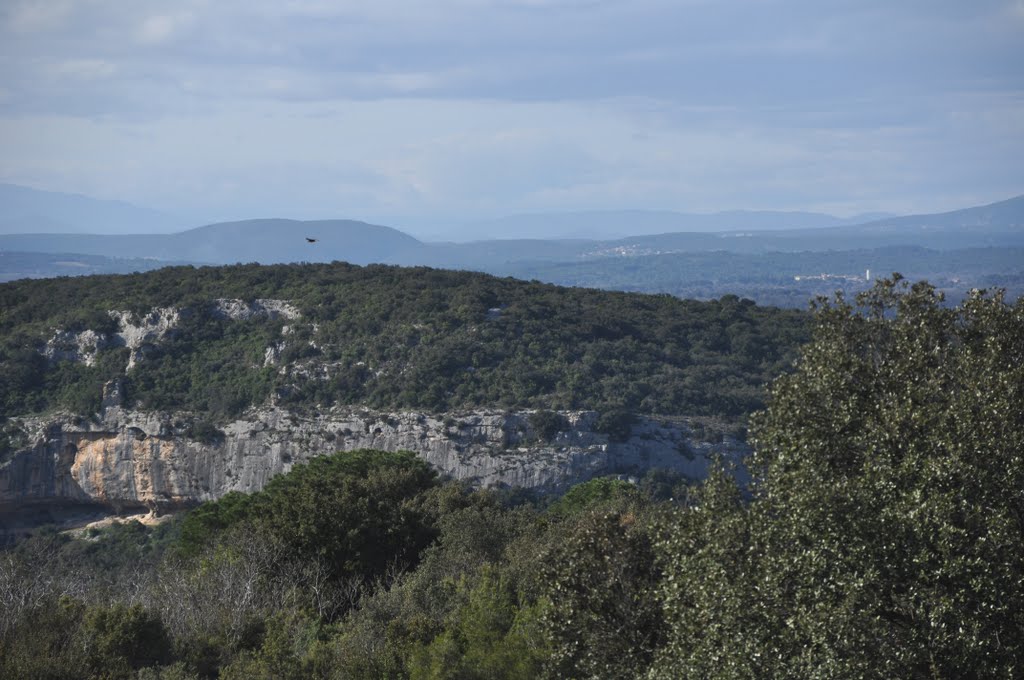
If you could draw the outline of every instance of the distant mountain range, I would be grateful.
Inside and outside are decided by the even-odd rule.
[[[613,239],[648,234],[687,231],[707,231],[793,229],[850,225],[894,216],[886,213],[867,213],[848,218],[819,213],[739,210],[707,214],[646,210],[613,210],[523,214],[462,224],[444,223],[443,230],[436,220],[418,220],[417,233],[442,233],[440,240],[458,241],[511,238],[542,239]],[[172,233],[203,224],[202,220],[189,219],[121,201],[101,200],[82,195],[41,190],[17,185],[0,183],[0,234],[42,233],[139,234]]]
[[[349,220],[300,221],[284,219],[261,219],[213,224],[172,234],[124,234],[34,233],[0,234],[0,250],[53,253],[77,253],[126,258],[145,258],[215,264],[242,262],[270,263],[343,260],[358,264],[377,262],[469,269],[481,269],[519,261],[574,261],[604,257],[639,256],[670,253],[722,251],[743,253],[817,251],[913,245],[937,249],[1024,245],[1024,196],[993,204],[938,214],[894,217],[851,225],[838,218],[808,213],[733,212],[704,216],[648,212],[575,213],[606,227],[632,218],[649,227],[681,220],[708,227],[704,230],[651,233],[615,240],[522,238],[481,240],[464,243],[442,242],[426,243],[390,227]],[[782,224],[813,224],[816,219],[831,220],[831,226],[780,228]],[[728,224],[746,224],[738,229],[717,230]],[[553,216],[536,216],[536,226]]]
[[[866,213],[847,218],[841,218],[824,213],[737,210],[706,214],[643,210],[612,210],[557,213],[540,213],[515,215],[492,220],[478,221],[453,229],[455,235],[475,240],[509,238],[509,233],[525,239],[594,239],[611,240],[641,235],[677,232],[717,232],[738,230],[757,231],[783,229],[805,229],[852,225],[892,217],[890,213]]]
[[[689,223],[696,230],[641,234],[619,239],[581,238],[545,238],[486,239],[468,242],[426,242],[391,227],[350,220],[303,221],[284,219],[261,219],[219,223],[168,234],[0,233],[0,280],[85,273],[141,271],[172,263],[204,264],[317,262],[346,261],[355,264],[381,263],[479,271],[577,285],[705,296],[720,295],[743,282],[745,294],[761,299],[795,301],[803,292],[789,298],[758,298],[759,280],[777,288],[798,274],[832,274],[841,261],[835,253],[857,251],[855,268],[843,267],[843,277],[878,266],[934,277],[941,275],[960,287],[986,282],[981,276],[994,273],[1016,285],[1016,273],[1024,274],[1024,263],[1015,268],[1012,259],[994,257],[991,248],[1015,254],[1024,249],[1024,195],[1006,201],[938,214],[888,217],[857,224],[832,216],[809,213],[734,212],[705,215],[637,211],[521,216],[495,222],[505,231],[520,223],[524,235],[535,232],[564,233],[566,224],[600,230],[635,231]],[[944,259],[924,252],[934,252],[973,251]],[[700,255],[700,259],[670,258]],[[7,205],[0,215],[14,211]]]
[[[452,268],[476,268],[491,271],[519,262],[574,262],[612,257],[638,257],[663,254],[708,252],[759,253],[845,250],[902,246],[916,246],[942,250],[983,247],[1024,246],[1024,195],[998,203],[939,214],[886,218],[865,223],[781,229],[767,226],[786,224],[783,213],[721,213],[711,221],[726,225],[725,215],[756,215],[755,226],[727,231],[683,231],[648,234],[613,240],[584,239],[568,240],[514,239],[477,241],[466,243],[425,243],[420,248],[396,253],[388,261],[404,264],[416,264]],[[797,212],[797,222],[810,220],[814,214]]]
[[[77,233],[110,234],[163,233],[179,231],[197,225],[191,220],[120,201],[102,200],[82,195],[40,190],[17,185],[0,183],[0,234],[25,233]]]
[[[418,240],[393,228],[346,220],[301,221],[282,219],[259,219],[209,225],[173,234],[100,235],[72,234],[26,234],[0,235],[0,250],[51,253],[77,253],[119,258],[153,258],[161,260],[193,262],[199,264],[314,262],[342,260],[357,264],[383,261],[391,254],[421,246]]]

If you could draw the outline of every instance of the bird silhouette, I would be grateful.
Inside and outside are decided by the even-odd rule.
[[[307,242],[312,243],[318,242],[316,241],[319,240],[315,238],[305,237]]]

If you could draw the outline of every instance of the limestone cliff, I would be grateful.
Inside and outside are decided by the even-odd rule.
[[[259,408],[219,428],[197,427],[194,414],[151,413],[110,406],[100,418],[90,420],[66,414],[15,420],[26,445],[8,453],[0,465],[0,520],[22,509],[79,504],[93,505],[117,512],[141,507],[160,513],[219,497],[230,491],[252,492],[261,489],[271,477],[317,455],[362,448],[413,451],[442,473],[483,486],[523,487],[553,492],[597,476],[616,473],[638,475],[651,468],[666,468],[697,479],[704,476],[714,456],[736,460],[747,452],[744,444],[728,438],[713,444],[695,438],[684,419],[640,418],[626,441],[614,442],[594,429],[596,412],[564,412],[564,428],[545,441],[531,429],[529,412],[475,411],[438,416],[412,412],[380,413],[358,408],[335,408],[309,416],[278,408]]]

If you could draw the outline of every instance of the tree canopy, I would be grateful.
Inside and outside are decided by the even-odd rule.
[[[596,409],[669,414],[743,416],[763,405],[764,385],[791,362],[807,330],[805,313],[760,307],[731,295],[712,302],[687,301],[664,295],[643,295],[560,287],[469,272],[332,263],[324,264],[205,268],[175,267],[141,274],[23,281],[0,284],[0,417],[63,408],[88,416],[99,408],[103,383],[120,377],[126,404],[148,409],[198,411],[215,420],[226,420],[271,399],[292,409],[358,404],[381,410],[419,409],[437,412],[468,408]],[[112,310],[129,311],[136,322],[155,308],[172,308],[182,311],[172,330],[143,344],[133,368],[128,369],[129,349],[118,344]],[[41,355],[57,331],[92,331],[103,339],[92,364]],[[297,318],[228,318],[215,307],[219,299],[288,301],[301,315]]]
[[[1024,386],[1024,302],[1009,307],[999,294],[976,291],[957,309],[944,307],[934,289],[923,282],[910,286],[896,275],[850,303],[841,298],[819,302],[812,342],[804,349],[797,372],[775,380],[766,410],[754,417],[753,499],[748,505],[724,476],[705,486],[700,503],[669,530],[663,544],[666,556],[665,606],[673,636],[655,667],[654,677],[1014,677],[1024,661]]]

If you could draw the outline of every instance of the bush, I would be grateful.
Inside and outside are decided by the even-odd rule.
[[[538,440],[543,441],[549,441],[555,437],[559,432],[565,430],[569,427],[568,421],[560,414],[552,411],[544,410],[536,410],[528,416],[528,424]]]
[[[611,441],[616,442],[625,442],[630,438],[632,430],[632,426],[636,421],[636,416],[632,413],[623,409],[613,409],[600,414],[594,426],[595,431],[608,435]]]
[[[575,485],[570,488],[566,494],[552,504],[548,511],[554,515],[571,515],[594,509],[601,505],[616,504],[621,505],[626,502],[639,500],[640,495],[636,486],[627,481],[612,477],[600,477]]]
[[[209,445],[222,443],[226,436],[224,432],[207,420],[195,420],[190,423],[186,430],[185,435],[192,440]]]
[[[128,606],[116,604],[110,607],[95,607],[86,611],[83,621],[81,633],[87,653],[86,662],[94,677],[112,678],[131,678],[132,671],[149,666],[168,664],[171,657],[171,642],[159,617],[146,611],[141,605]]]

